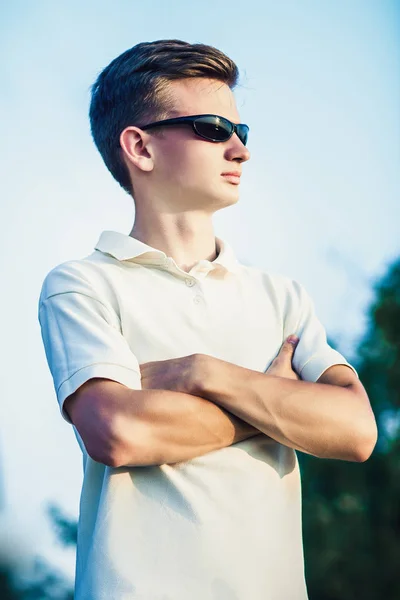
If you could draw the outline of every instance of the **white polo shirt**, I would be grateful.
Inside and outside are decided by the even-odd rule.
[[[306,600],[301,521],[301,486],[297,452],[261,434],[242,442],[175,465],[111,468],[91,459],[74,425],[74,432],[82,450],[84,475],[80,504],[74,600]],[[63,408],[64,400],[91,377],[104,377],[141,390],[140,364],[198,353],[206,354],[263,373],[275,358],[286,336],[295,332],[300,338],[292,364],[303,380],[315,382],[326,369],[335,364],[346,364],[355,371],[342,355],[328,345],[325,330],[315,314],[312,300],[300,283],[285,276],[267,273],[256,267],[240,264],[229,244],[216,236],[218,257],[213,261],[201,260],[187,273],[164,253],[120,232],[103,231],[92,255],[63,263],[50,270],[42,284],[38,313],[45,351],[63,419],[71,423]]]

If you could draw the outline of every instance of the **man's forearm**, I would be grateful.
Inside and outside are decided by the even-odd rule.
[[[260,434],[259,430],[223,408],[203,398],[189,394],[167,390],[145,390],[141,395],[136,395],[134,400],[126,404],[132,408],[124,413],[123,417],[119,422],[124,442],[122,446],[124,450],[121,466],[139,466],[169,464],[188,460],[215,450],[226,447],[255,435]],[[135,443],[137,433],[136,420],[140,420],[141,444]]]
[[[193,392],[223,407],[282,444],[318,457],[357,461],[363,459],[373,439],[373,416],[362,399],[350,388],[271,376],[220,360],[213,359],[212,366],[201,379]]]

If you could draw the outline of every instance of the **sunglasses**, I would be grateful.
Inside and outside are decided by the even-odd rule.
[[[190,116],[173,118],[154,122],[141,127],[143,131],[154,127],[165,126],[170,126],[184,124],[189,124],[197,135],[209,141],[216,142],[223,142],[228,140],[235,132],[243,144],[246,145],[248,136],[249,127],[245,124],[236,124],[225,118],[217,115],[208,114]]]

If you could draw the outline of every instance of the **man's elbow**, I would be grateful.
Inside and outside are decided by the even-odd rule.
[[[357,446],[356,459],[355,457],[356,462],[364,462],[369,459],[376,445],[378,437],[378,432],[377,427],[375,419],[365,434],[361,436],[359,442]]]
[[[126,466],[141,466],[142,462],[141,453],[130,445],[129,452],[125,445],[120,444],[116,444],[103,450],[98,449],[92,450],[87,452],[93,460],[112,468],[116,468]]]
[[[357,462],[364,462],[369,459],[376,445],[378,437],[378,430],[376,420],[368,397],[364,388],[360,382],[346,387],[351,388],[357,402],[361,402],[358,406],[358,410],[353,416],[349,434],[352,438],[358,441],[353,447],[355,451],[355,456],[354,460]]]
[[[108,467],[115,468],[126,466],[141,466],[143,463],[143,452],[136,426],[134,432],[131,424],[127,435],[122,434],[121,428],[116,428],[114,424],[108,423],[108,427],[101,427],[102,433],[93,437],[91,446],[87,446],[87,451],[90,457],[95,461],[103,464]]]
[[[147,421],[141,417],[141,410],[145,406],[148,399],[149,390],[132,390],[116,382],[102,378],[92,378],[86,382],[65,400],[65,409],[77,429],[86,449],[87,453],[94,461],[113,468],[129,465],[135,466],[143,464],[143,455],[148,454],[149,442],[144,443],[144,439],[148,440],[150,428]]]
[[[124,461],[123,461],[121,453],[114,451],[112,452],[91,452],[90,455],[93,460],[104,465],[112,468],[116,468],[122,466]]]
[[[133,431],[130,427],[130,435],[128,438],[115,432],[110,435],[111,443],[106,445],[106,450],[95,452],[92,458],[98,462],[113,468],[124,467],[149,466],[163,464],[156,455],[156,450],[149,442],[145,443],[145,436],[140,426]]]
[[[90,446],[86,445],[86,449],[90,457],[95,461],[109,467],[118,467],[123,465],[123,452],[120,444],[110,440],[105,443],[103,438],[102,443],[95,442]]]

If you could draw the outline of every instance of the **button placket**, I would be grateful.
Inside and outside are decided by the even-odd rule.
[[[199,285],[199,281],[198,281],[194,278],[186,277],[185,279],[185,283],[188,287],[192,287],[196,285]],[[197,293],[192,297],[192,299],[193,303],[197,305],[201,303],[202,302],[202,298],[201,294]]]

